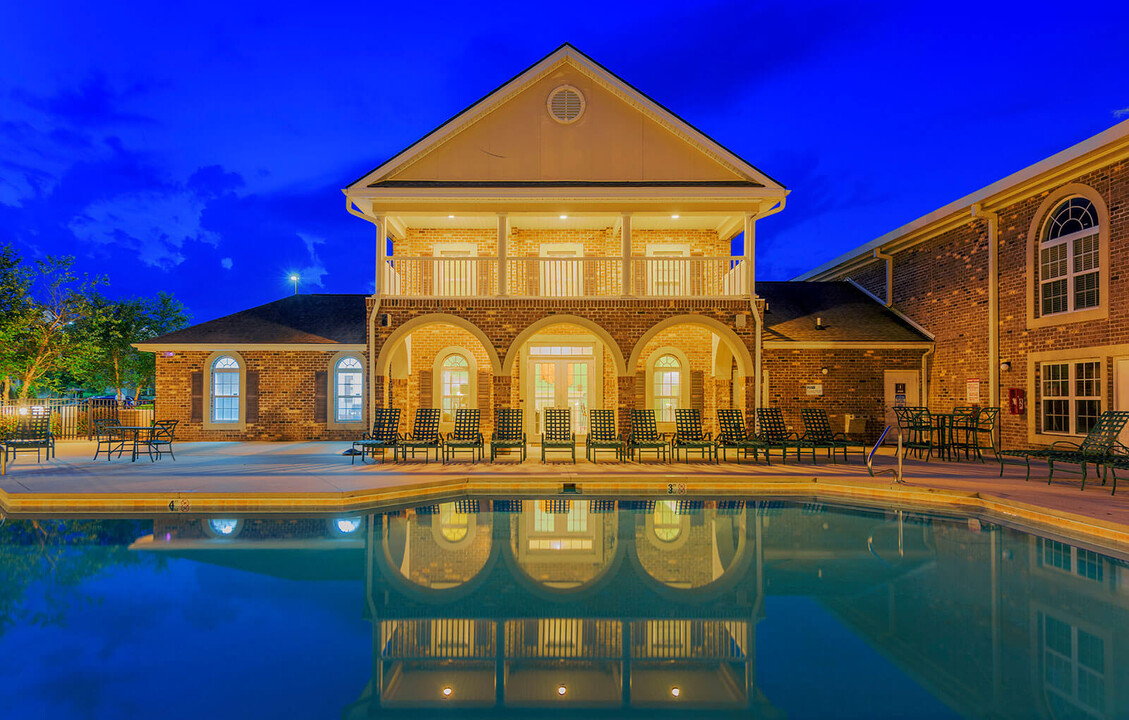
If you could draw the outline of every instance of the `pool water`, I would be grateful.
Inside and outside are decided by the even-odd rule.
[[[0,690],[4,717],[145,718],[355,718],[465,716],[824,718],[1124,718],[1129,716],[1129,588],[1125,563],[1096,550],[973,519],[802,503],[720,500],[473,499],[343,517],[195,517],[173,514],[147,519],[7,519],[0,528]]]

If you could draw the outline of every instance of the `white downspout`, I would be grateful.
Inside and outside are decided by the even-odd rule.
[[[990,407],[997,407],[1001,403],[999,382],[1000,365],[998,315],[999,317],[999,272],[998,213],[984,209],[982,205],[978,203],[972,206],[971,211],[972,217],[986,219],[988,229],[988,335],[988,368]]]
[[[921,364],[922,388],[921,401],[924,406],[928,407],[929,403],[929,378],[928,367],[929,359],[935,350],[935,346],[930,346],[923,354]]]

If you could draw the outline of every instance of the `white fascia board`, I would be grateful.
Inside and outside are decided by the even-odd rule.
[[[367,344],[339,343],[174,343],[166,344],[142,342],[131,344],[135,349],[147,352],[160,352],[164,351],[181,352],[189,352],[193,351],[210,352],[223,350],[242,351],[312,351],[333,353],[338,352],[356,352],[368,350]]]
[[[855,341],[830,341],[824,342],[765,340],[762,346],[767,349],[812,350],[880,350],[895,349],[926,350],[934,347],[934,343],[929,341],[911,342],[877,342]]]
[[[998,200],[1009,196],[1008,191],[1102,149],[1106,146],[1122,144],[1129,136],[1129,119],[1081,142],[955,201],[835,258],[793,279],[814,280],[829,279],[843,266],[850,264],[861,265],[860,261],[868,261],[874,249],[880,249],[904,236],[921,231],[953,215],[968,215],[970,207],[978,203],[986,207],[994,204],[993,199]]]

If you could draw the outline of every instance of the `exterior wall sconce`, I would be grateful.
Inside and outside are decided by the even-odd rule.
[[[820,371],[822,375],[828,375],[829,371],[830,370],[826,367],[822,367]]]
[[[1002,361],[1000,364],[1000,371],[1007,372],[1011,370],[1011,361]]]
[[[822,330],[826,329],[822,321],[822,316],[816,318],[815,326],[817,330]]]

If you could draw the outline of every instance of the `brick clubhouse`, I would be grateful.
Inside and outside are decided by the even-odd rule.
[[[575,431],[585,434],[589,408],[612,408],[627,431],[632,407],[656,409],[661,430],[672,430],[675,408],[701,408],[707,429],[716,431],[717,409],[777,406],[797,429],[802,408],[825,408],[836,428],[877,436],[896,402],[947,409],[964,404],[1003,406],[1004,444],[1050,441],[1084,434],[1099,411],[1129,405],[1129,345],[1123,335],[1126,298],[1116,281],[1125,250],[1129,122],[1120,125],[788,282],[758,281],[755,269],[756,221],[784,210],[788,189],[573,47],[564,45],[344,189],[347,211],[375,227],[373,293],[294,296],[165,335],[137,347],[157,353],[158,417],[179,420],[178,437],[191,440],[352,439],[368,428],[373,407],[440,408],[444,432],[459,408],[479,408],[488,434],[496,408],[522,408],[529,437],[539,437],[545,407],[571,407]]]

